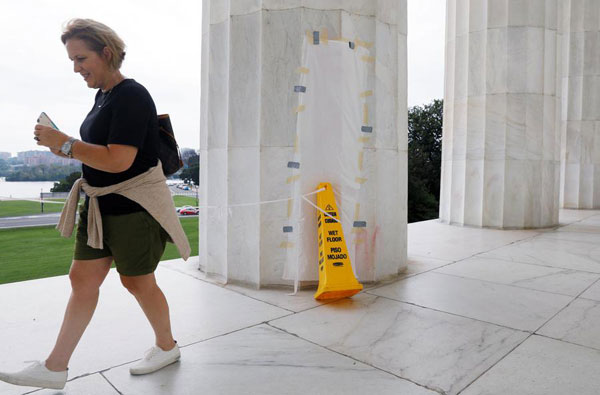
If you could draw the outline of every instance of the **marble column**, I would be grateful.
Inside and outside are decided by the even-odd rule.
[[[440,220],[452,224],[500,228],[534,228],[552,226],[558,224],[560,137],[560,32],[558,28],[562,2],[557,0],[447,0],[445,85],[440,210]]]
[[[297,95],[294,90],[302,60],[302,46],[306,32],[319,31],[330,39],[349,39],[369,50],[371,94],[367,99],[369,104],[366,115],[372,125],[372,135],[365,143],[364,164],[370,177],[363,186],[369,199],[361,207],[359,220],[367,222],[365,238],[368,252],[357,255],[355,266],[360,281],[376,281],[396,275],[406,267],[407,98],[406,90],[406,0],[203,0],[202,83],[200,156],[201,170],[200,184],[202,210],[200,217],[200,269],[224,282],[244,283],[255,287],[293,283],[282,278],[287,255],[283,230],[288,220],[288,202],[230,207],[237,204],[290,198],[291,192],[286,180],[291,175],[287,164],[294,155]],[[317,281],[317,276],[300,281]]]
[[[566,208],[585,209],[600,209],[600,0],[564,0],[563,32],[563,100],[561,130],[562,143],[561,160],[561,205]]]

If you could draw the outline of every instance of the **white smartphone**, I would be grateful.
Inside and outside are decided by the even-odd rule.
[[[45,112],[42,112],[38,118],[36,123],[46,126],[53,128],[53,129],[60,130],[56,125],[49,117]]]

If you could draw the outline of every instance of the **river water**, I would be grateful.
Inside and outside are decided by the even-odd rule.
[[[54,185],[54,182],[36,182],[14,181],[11,182],[5,181],[3,177],[0,177],[0,200],[3,198],[39,198],[41,191],[48,193]],[[176,180],[167,180],[167,184],[174,185],[182,182],[178,179]]]
[[[50,189],[54,186],[54,182],[44,182],[8,181],[4,181],[4,178],[0,177],[0,199],[5,198],[40,198],[40,191],[46,192],[50,192]]]

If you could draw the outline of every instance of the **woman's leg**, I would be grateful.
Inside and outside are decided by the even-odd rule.
[[[113,257],[106,257],[92,260],[73,260],[69,273],[72,289],[71,295],[66,310],[61,328],[54,348],[46,361],[46,367],[53,371],[63,371],[67,369],[69,360],[94,313],[99,297],[99,288],[109,272]]]
[[[175,345],[171,330],[169,311],[169,307],[166,299],[163,293],[156,283],[154,273],[137,276],[121,276],[122,283],[134,296],[143,310],[155,333],[156,341],[156,345],[165,351],[171,350]]]

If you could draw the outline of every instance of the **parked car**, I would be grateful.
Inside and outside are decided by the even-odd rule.
[[[179,212],[180,215],[198,215],[199,211],[199,208],[193,207],[190,207],[186,208],[182,208]]]
[[[176,212],[179,213],[182,211],[180,210],[187,209],[191,209],[195,208],[192,206],[186,205],[178,208],[176,208]]]

